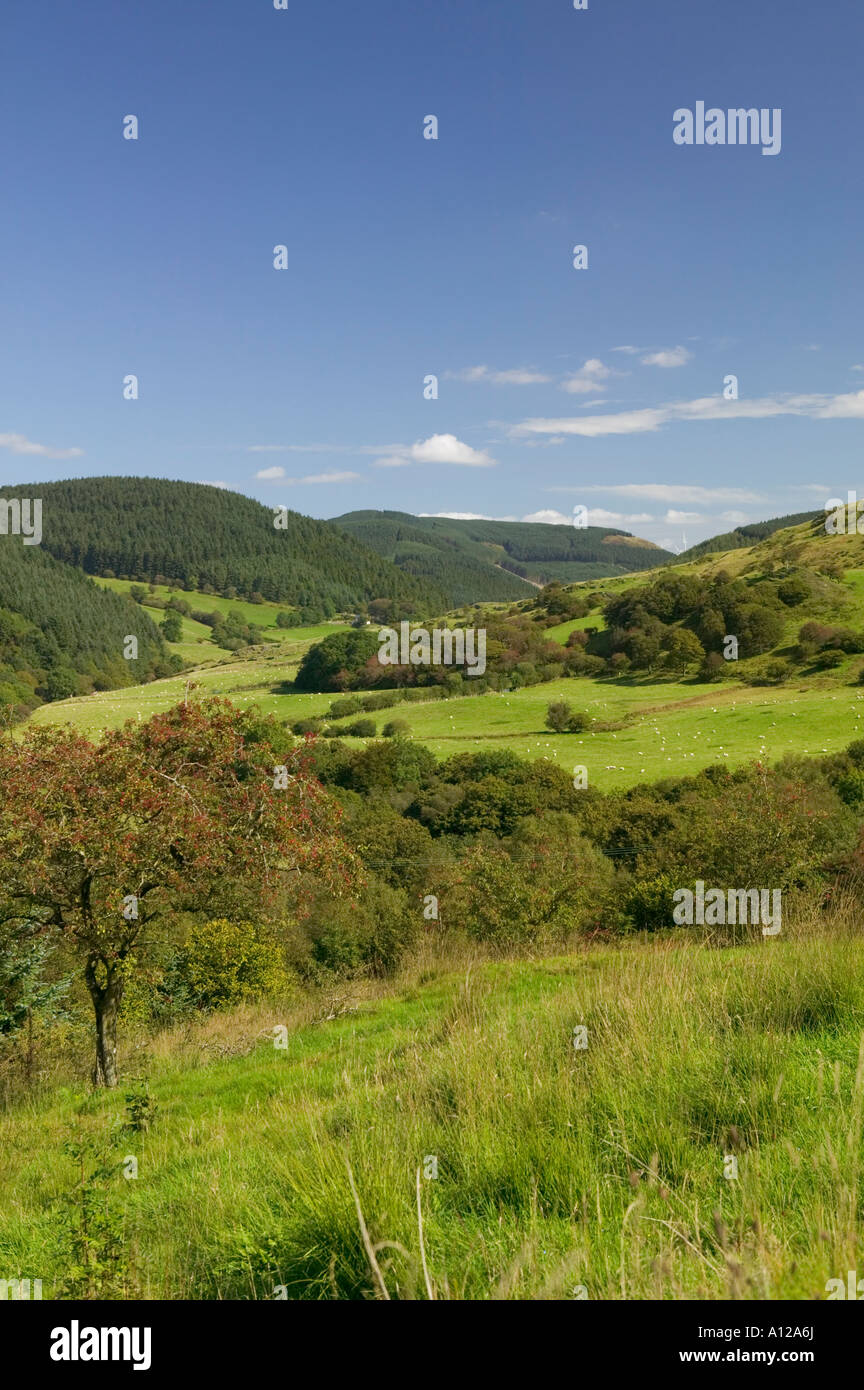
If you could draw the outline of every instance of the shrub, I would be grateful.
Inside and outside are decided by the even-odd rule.
[[[224,919],[214,919],[192,926],[180,957],[179,975],[187,984],[190,994],[199,1008],[207,1010],[230,1007],[245,1000],[284,994],[292,989],[292,978],[272,943],[263,939],[259,928],[248,922],[235,923]]]
[[[807,600],[810,596],[811,590],[810,586],[802,576],[793,576],[778,584],[777,594],[780,600],[787,606],[797,606]]]
[[[321,723],[320,719],[314,718],[306,718],[295,721],[291,726],[292,732],[296,735],[302,736],[303,735],[317,733],[321,731]]]
[[[636,882],[625,897],[624,908],[634,927],[639,930],[656,930],[673,926],[674,892],[681,887],[688,886],[667,873],[662,873],[649,879]]]
[[[340,974],[370,973],[374,975],[387,975],[396,968],[405,951],[419,934],[422,917],[421,909],[413,910],[405,893],[372,875],[367,884],[354,899],[322,897],[313,909],[305,925],[311,952],[309,968],[313,974],[322,969]]]
[[[355,697],[345,697],[331,702],[328,712],[328,717],[334,719],[338,719],[362,712],[363,707],[359,698]]]
[[[813,666],[819,670],[827,670],[834,669],[842,665],[844,661],[844,653],[836,648],[830,648],[820,652],[813,661]]]
[[[549,704],[547,708],[546,727],[552,731],[558,733],[566,732],[570,726],[570,721],[573,715],[570,705],[565,701],[556,701]]]
[[[394,719],[385,724],[382,733],[385,738],[390,738],[400,736],[407,736],[410,732],[410,725],[407,720],[399,719]]]
[[[396,691],[383,691],[361,697],[360,708],[367,713],[379,711],[393,706],[399,703],[401,699],[401,693]]]
[[[376,724],[374,720],[370,719],[361,719],[353,722],[345,731],[349,736],[363,738],[371,738],[375,736],[376,732]]]

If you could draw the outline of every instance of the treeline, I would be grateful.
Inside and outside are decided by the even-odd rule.
[[[95,575],[164,584],[237,598],[283,602],[332,616],[377,598],[405,599],[415,611],[444,608],[443,594],[393,566],[367,547],[327,524],[288,510],[283,528],[274,528],[274,510],[240,494],[200,484],[148,478],[105,477],[39,484],[43,507],[43,548],[61,561]]]
[[[61,565],[36,546],[24,547],[18,536],[0,536],[0,704],[13,720],[23,718],[41,703],[126,686],[175,673],[183,663],[167,651],[159,631],[149,615],[125,597],[102,589],[79,571]],[[127,637],[137,638],[137,658],[126,660]]]
[[[381,665],[378,660],[379,644],[377,630],[363,629],[334,633],[308,649],[301,661],[293,687],[298,690],[316,692],[441,687],[451,694],[481,694],[489,690],[511,690],[559,678],[580,668],[583,654],[563,647],[545,637],[544,630],[525,613],[485,620],[486,644],[486,668],[483,675],[466,675],[466,668],[450,665]]]
[[[678,557],[679,563],[695,560],[710,553],[750,547],[779,530],[800,525],[806,522],[824,521],[824,512],[815,513],[811,511],[788,515],[760,522],[746,524],[735,528],[729,532],[712,537],[689,548]]]

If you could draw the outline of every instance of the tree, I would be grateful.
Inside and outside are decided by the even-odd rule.
[[[683,672],[689,664],[703,661],[705,656],[704,648],[697,637],[687,629],[681,628],[673,630],[666,643],[670,664]]]
[[[312,646],[302,659],[295,680],[296,689],[307,691],[326,691],[339,688],[341,672],[348,672],[352,678],[363,669],[370,658],[378,656],[379,644],[376,632],[364,628],[360,630],[352,630],[335,633]]]
[[[568,702],[564,701],[554,701],[547,706],[546,727],[557,733],[563,733],[568,731],[573,712]]]
[[[276,758],[255,717],[216,700],[180,705],[141,724],[129,723],[94,745],[70,729],[35,728],[26,740],[0,739],[0,922],[35,922],[41,930],[58,934],[79,960],[94,1009],[96,1037],[95,1085],[116,1085],[116,1028],[125,980],[154,936],[179,911],[224,916],[230,904],[272,896],[289,873],[295,880],[312,867],[320,880],[344,884],[351,881],[351,861],[336,833],[339,810],[307,772],[302,748]]]
[[[179,642],[182,638],[182,624],[179,615],[175,612],[167,612],[160,626],[162,633],[166,641],[173,642]]]

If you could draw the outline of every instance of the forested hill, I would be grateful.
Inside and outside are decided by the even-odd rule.
[[[824,520],[824,510],[819,512],[804,512],[740,526],[728,533],[724,533],[707,539],[682,552],[675,562],[679,564],[698,559],[707,554],[749,547],[780,530],[800,525],[817,519]]]
[[[569,583],[657,567],[672,559],[671,553],[625,532],[597,527],[578,528],[566,525],[422,517],[394,511],[356,511],[334,518],[330,524],[350,533],[404,571],[433,583],[446,591],[451,607],[471,601],[502,601],[526,596],[538,585],[554,580]]]
[[[24,546],[19,535],[0,534],[0,708],[19,718],[44,701],[129,685],[171,673],[174,668],[156,625],[138,604],[100,587],[81,572],[60,565],[37,546]],[[138,659],[127,659],[124,653],[129,635],[138,638]]]
[[[407,609],[430,608],[437,611],[445,606],[443,596],[435,587],[399,569],[354,538],[339,533],[330,525],[288,510],[284,529],[274,529],[274,510],[240,494],[202,484],[139,477],[97,477],[38,484],[43,504],[43,549],[62,561],[96,575],[167,583],[189,590],[208,589],[229,597],[251,598],[257,594],[267,600],[322,609],[326,613],[344,612],[378,597],[403,601]],[[7,490],[10,496],[32,495],[33,485]]]

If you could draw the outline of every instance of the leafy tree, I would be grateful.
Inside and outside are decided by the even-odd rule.
[[[78,958],[93,1005],[96,1031],[95,1085],[116,1085],[116,1027],[125,979],[152,938],[176,912],[211,913],[246,894],[256,900],[274,892],[287,876],[312,866],[325,881],[348,869],[336,835],[337,809],[305,769],[301,751],[281,755],[286,787],[275,789],[274,755],[253,716],[238,713],[226,700],[181,705],[148,721],[108,733],[97,747],[70,729],[36,728],[23,740],[0,740],[0,921],[33,922],[59,935]]]
[[[310,648],[305,654],[300,664],[295,680],[295,688],[305,691],[326,691],[345,687],[346,681],[342,679],[343,673],[350,673],[365,665],[370,659],[378,657],[379,644],[376,632],[365,628],[334,633]]]
[[[167,612],[160,625],[162,633],[166,641],[171,642],[178,642],[182,640],[182,624],[179,615],[173,612]]]
[[[673,630],[666,644],[670,664],[683,672],[691,664],[702,661],[705,656],[704,648],[695,634],[683,628]]]
[[[554,701],[548,705],[545,723],[547,728],[556,733],[566,732],[569,728],[573,712],[568,702],[564,701]]]

